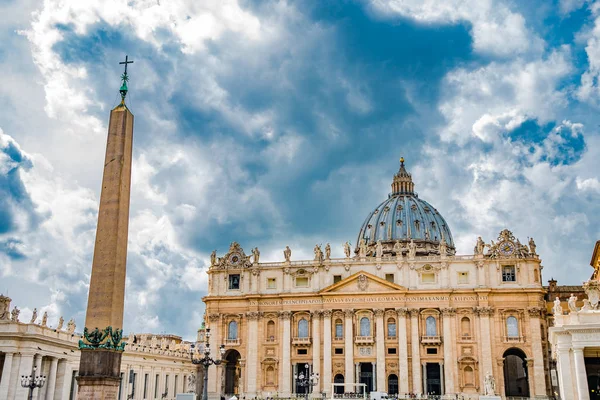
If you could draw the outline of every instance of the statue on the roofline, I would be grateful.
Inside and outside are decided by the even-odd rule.
[[[35,323],[35,322],[37,318],[37,308],[34,308],[30,322],[31,324]]]
[[[292,252],[291,251],[290,247],[286,245],[286,247],[283,253],[286,262],[290,262]]]
[[[330,260],[331,254],[331,247],[329,243],[327,243],[325,249],[325,258],[326,260]]]
[[[346,258],[349,258],[351,254],[351,247],[349,242],[347,240],[344,245],[344,251]]]

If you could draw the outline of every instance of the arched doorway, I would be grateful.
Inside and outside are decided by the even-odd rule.
[[[398,394],[398,376],[394,374],[390,374],[388,377],[388,389],[387,394],[392,395]]]
[[[228,395],[230,396],[235,394],[239,394],[239,371],[241,354],[236,350],[230,349],[225,355],[225,364],[224,368],[225,378],[225,387],[224,389],[226,397]]]
[[[505,395],[508,397],[529,397],[529,388],[528,373],[526,363],[526,356],[524,352],[517,348],[511,348],[504,352],[504,375]]]
[[[336,374],[334,378],[334,383],[337,384],[343,384],[344,382],[344,376],[341,374]],[[334,385],[334,394],[343,394],[345,390],[344,391],[344,386],[339,385],[341,386]]]

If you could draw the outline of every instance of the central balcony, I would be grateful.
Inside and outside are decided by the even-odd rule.
[[[311,343],[311,337],[293,337],[292,340],[292,345],[301,346],[309,346]]]
[[[371,344],[374,342],[373,337],[374,336],[355,336],[355,343],[358,344]]]
[[[442,342],[441,337],[439,336],[421,336],[421,343],[424,344],[441,344]]]

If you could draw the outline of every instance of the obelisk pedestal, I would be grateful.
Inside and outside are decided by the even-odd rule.
[[[125,72],[121,89],[123,102],[111,111],[109,126],[97,228],[83,340],[78,343],[81,352],[78,382],[79,386],[77,399],[82,400],[117,400],[120,378],[121,357],[124,347],[122,339],[129,213],[133,131],[134,117],[125,105],[124,100],[127,89]]]

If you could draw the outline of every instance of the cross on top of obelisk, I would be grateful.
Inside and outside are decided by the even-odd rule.
[[[119,62],[120,65],[124,64],[125,66],[124,71],[124,75],[127,75],[127,64],[132,63],[134,63],[134,61],[128,61],[128,56],[127,54],[124,62]]]
[[[124,101],[127,93],[128,91],[127,83],[129,78],[128,79],[127,69],[127,65],[134,62],[135,61],[130,61],[128,60],[128,56],[127,54],[124,62],[119,62],[120,66],[124,64],[124,72],[121,77],[122,81],[122,85],[119,91],[120,91],[122,99],[121,104],[122,105],[124,105]]]

